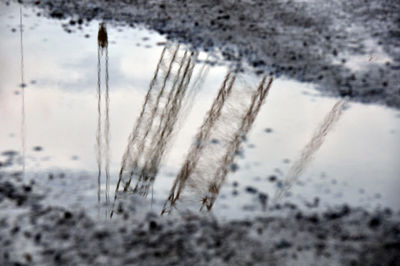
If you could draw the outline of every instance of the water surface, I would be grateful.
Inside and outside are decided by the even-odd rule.
[[[108,216],[123,196],[140,198],[157,213],[167,209],[211,210],[216,216],[234,218],[264,213],[274,200],[287,200],[303,206],[327,207],[343,203],[369,208],[388,207],[399,209],[400,168],[397,163],[400,156],[400,111],[376,105],[366,105],[321,96],[314,88],[313,84],[301,83],[281,77],[262,76],[249,73],[237,73],[225,62],[217,61],[213,55],[191,50],[187,46],[166,40],[163,36],[142,27],[129,28],[106,25],[107,42],[99,40],[100,22],[91,22],[80,29],[76,26],[67,26],[70,20],[56,21],[36,16],[34,12],[15,5],[7,6],[1,2],[1,37],[0,52],[3,59],[0,68],[0,131],[1,171],[22,171],[26,179],[33,179],[49,188],[49,204],[82,206],[90,210],[98,209],[99,204]],[[115,199],[117,183],[120,192]]]

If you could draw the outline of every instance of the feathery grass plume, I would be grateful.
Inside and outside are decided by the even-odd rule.
[[[174,83],[173,87],[169,93],[167,103],[166,103],[161,115],[159,124],[151,139],[151,145],[145,150],[144,157],[145,164],[143,166],[134,189],[134,192],[138,193],[144,196],[146,196],[148,192],[149,186],[153,183],[158,171],[160,163],[166,152],[167,146],[171,139],[174,128],[179,118],[179,114],[185,94],[193,72],[195,57],[190,56],[184,66],[183,64],[183,71],[179,70]]]
[[[146,138],[150,131],[157,111],[160,99],[163,94],[167,80],[168,80],[179,49],[179,45],[175,46],[173,45],[164,47],[159,61],[148,91],[140,114],[137,120],[134,128],[131,134],[130,134],[127,147],[122,159],[121,167],[117,184],[116,191],[117,192],[122,181],[124,184],[124,191],[126,191],[130,184],[132,176],[139,171],[138,167],[144,146],[146,142]]]
[[[274,202],[276,202],[281,199],[284,195],[289,190],[313,159],[313,156],[318,150],[324,142],[327,135],[331,130],[342,115],[344,107],[347,102],[347,99],[342,99],[337,101],[330,111],[326,116],[321,124],[314,133],[311,139],[303,149],[301,153],[299,158],[295,161],[289,170],[283,183],[283,186],[278,189],[275,195]]]
[[[198,70],[195,77],[193,78],[187,93],[186,100],[182,103],[181,112],[182,113],[177,126],[179,128],[181,128],[181,124],[185,121],[193,106],[194,101],[197,94],[203,86],[205,80],[208,75],[210,68],[210,64],[206,63],[203,63],[201,67]],[[207,62],[209,57],[209,55],[206,60]]]
[[[200,209],[201,210],[205,207],[210,211],[219,193],[221,187],[224,183],[229,169],[233,162],[235,157],[235,153],[238,151],[243,140],[243,136],[246,136],[250,129],[268,93],[274,79],[271,77],[267,85],[265,85],[266,81],[266,77],[264,76],[259,85],[257,89],[254,93],[252,97],[251,104],[242,119],[241,124],[239,128],[235,133],[233,137],[226,147],[226,152],[219,167],[215,173],[213,180],[209,183],[208,187],[209,187],[208,191],[202,198],[202,205]]]
[[[266,80],[265,76],[256,90],[252,87],[244,88],[245,87],[234,88],[236,78],[236,74],[229,72],[225,77],[217,96],[195,138],[194,144],[192,146],[180,171],[177,176],[171,189],[170,194],[163,207],[162,213],[169,213],[185,192],[195,195],[195,201],[201,202],[201,210],[205,205],[210,210],[224,181],[229,169],[233,162],[235,154],[250,128],[267,94],[272,82],[272,77],[265,87]]]
[[[196,165],[204,147],[204,145],[200,145],[209,139],[210,131],[220,114],[225,101],[225,98],[231,93],[233,84],[234,84],[236,75],[230,72],[228,72],[224,79],[224,80],[217,96],[213,103],[211,108],[207,115],[205,120],[199,131],[195,137],[196,143],[192,145],[191,149],[188,154],[187,158],[174,182],[172,187],[168,198],[163,207],[162,213],[169,212],[179,198],[182,190],[189,176],[190,176]]]
[[[130,135],[127,147],[122,160],[120,173],[115,193],[114,204],[117,198],[117,194],[120,186],[122,185],[124,191],[132,190],[133,192],[142,196],[146,196],[158,173],[160,164],[168,149],[169,144],[173,137],[178,122],[181,118],[181,111],[183,103],[187,100],[186,93],[189,87],[198,54],[194,52],[185,51],[180,53],[179,45],[173,45],[167,44],[162,53],[145,99],[143,107],[132,133]],[[202,79],[205,74],[200,74],[197,78]],[[136,183],[131,185],[132,179]],[[189,99],[193,100],[194,96]]]

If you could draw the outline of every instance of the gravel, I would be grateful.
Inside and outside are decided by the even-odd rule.
[[[172,0],[129,0],[111,1],[101,0],[95,1],[25,0],[26,5],[38,7],[44,15],[57,19],[69,19],[67,27],[75,27],[91,20],[103,20],[113,24],[126,25],[134,27],[142,23],[166,36],[170,39],[187,43],[194,47],[219,54],[230,61],[233,67],[240,69],[251,69],[259,73],[265,72],[301,81],[314,83],[319,90],[331,96],[346,96],[356,101],[384,104],[396,108],[400,108],[400,2],[396,0],[328,0],[324,1],[262,0],[202,0],[194,1]]]
[[[85,210],[51,206],[36,183],[24,184],[19,173],[11,174],[0,174],[0,265],[123,265],[127,264],[144,265],[382,265],[400,265],[400,215],[387,208],[371,212],[346,205],[335,207],[321,213],[300,211],[292,204],[285,204],[274,210],[269,210],[266,216],[250,219],[225,221],[217,220],[212,216],[185,212],[174,216],[160,216],[149,211],[143,218],[139,218],[130,206],[118,207],[118,212],[111,218],[89,216]]]

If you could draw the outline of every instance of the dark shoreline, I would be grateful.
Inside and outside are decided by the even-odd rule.
[[[109,23],[130,26],[145,24],[150,28],[166,35],[170,39],[190,44],[194,48],[199,48],[208,51],[218,51],[236,67],[238,63],[260,73],[266,72],[278,76],[282,75],[296,80],[315,83],[317,88],[327,95],[349,97],[353,100],[366,103],[377,103],[396,108],[400,108],[400,40],[399,36],[400,3],[394,0],[342,1],[309,1],[311,2],[277,0],[266,2],[261,0],[243,1],[214,1],[204,0],[192,2],[180,1],[99,1],[93,2],[84,0],[67,2],[46,0],[40,1],[21,1],[28,6],[37,6],[43,15],[57,19],[67,19],[64,29],[69,30],[94,19],[103,20]],[[392,61],[374,63],[374,57],[379,57],[365,45],[370,41],[382,49]],[[352,70],[346,64],[350,57],[366,57],[367,64],[360,70]]]

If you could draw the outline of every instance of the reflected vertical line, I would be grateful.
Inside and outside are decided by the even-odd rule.
[[[21,68],[21,82],[20,86],[22,91],[21,95],[22,95],[21,119],[21,129],[22,161],[22,169],[23,177],[25,174],[25,162],[26,144],[26,140],[25,109],[25,93],[24,72],[24,64],[23,43],[23,34],[22,13],[22,7],[20,7],[20,48],[21,60],[20,64]]]
[[[105,49],[105,81],[106,85],[105,100],[105,105],[106,103],[105,110],[105,123],[104,127],[105,149],[105,161],[106,183],[106,194],[105,192],[106,202],[108,206],[109,198],[109,187],[110,177],[109,173],[110,155],[110,131],[109,110],[109,101],[110,103],[109,94],[109,82],[108,61],[108,46],[106,46]]]
[[[100,54],[101,52],[101,48],[99,43],[98,48],[98,55],[97,70],[98,74],[97,81],[97,111],[98,117],[97,121],[96,138],[96,156],[98,171],[98,192],[97,190],[98,201],[100,204],[101,194],[100,196],[101,184],[102,153],[101,150],[101,64],[100,60],[101,56]]]

